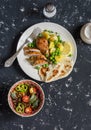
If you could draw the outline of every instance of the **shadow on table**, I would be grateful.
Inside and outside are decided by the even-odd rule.
[[[81,26],[79,26],[75,28],[73,32],[73,35],[76,40],[79,40],[80,38],[80,32]]]
[[[84,24],[85,23],[81,24],[80,26],[75,27],[75,30],[74,28],[72,35],[73,33],[73,36],[77,43],[80,43],[82,42],[80,35],[80,31],[82,27]],[[79,42],[79,41],[80,41],[81,42]]]

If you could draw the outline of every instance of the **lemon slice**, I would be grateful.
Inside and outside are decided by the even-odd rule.
[[[64,44],[63,53],[61,54],[66,55],[72,54],[72,47],[70,42],[65,42]]]
[[[64,47],[62,44],[58,43],[58,46],[61,52],[63,51]]]

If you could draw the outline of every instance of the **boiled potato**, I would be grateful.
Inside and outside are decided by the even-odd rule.
[[[58,48],[59,46],[61,53],[63,51],[64,47],[61,43],[58,43]]]
[[[50,54],[55,51],[55,48],[51,48],[50,50]]]
[[[52,41],[58,41],[58,37],[55,35],[53,34],[51,35],[49,40]]]
[[[47,39],[47,41],[50,37],[49,32],[47,31],[43,31],[42,33],[43,37]]]
[[[49,49],[51,49],[55,47],[54,44],[55,43],[51,41],[49,45]]]

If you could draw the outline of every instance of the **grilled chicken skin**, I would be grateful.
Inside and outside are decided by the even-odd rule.
[[[41,51],[41,53],[45,54],[44,55],[49,53],[48,46],[48,42],[45,38],[41,37],[43,38],[37,38],[36,43],[37,48]]]

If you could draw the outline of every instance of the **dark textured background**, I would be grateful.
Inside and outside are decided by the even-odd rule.
[[[57,12],[56,16],[50,19],[45,18],[42,13],[43,7],[48,0],[0,0],[0,96],[1,94],[0,101],[0,130],[91,130],[91,46],[84,43],[80,38],[80,30],[82,26],[86,23],[91,21],[91,0],[53,0],[57,8]],[[72,72],[67,78],[50,83],[49,84],[38,82],[42,87],[45,93],[46,97],[45,104],[41,112],[35,116],[31,118],[22,118],[14,114],[10,109],[7,102],[7,94],[12,84],[21,79],[29,78],[20,68],[18,64],[17,59],[14,63],[10,68],[3,68],[4,61],[14,53],[16,49],[17,43],[20,37],[24,30],[31,26],[35,24],[44,21],[49,21],[57,23],[63,26],[71,32],[77,43],[78,55],[76,63]]]

